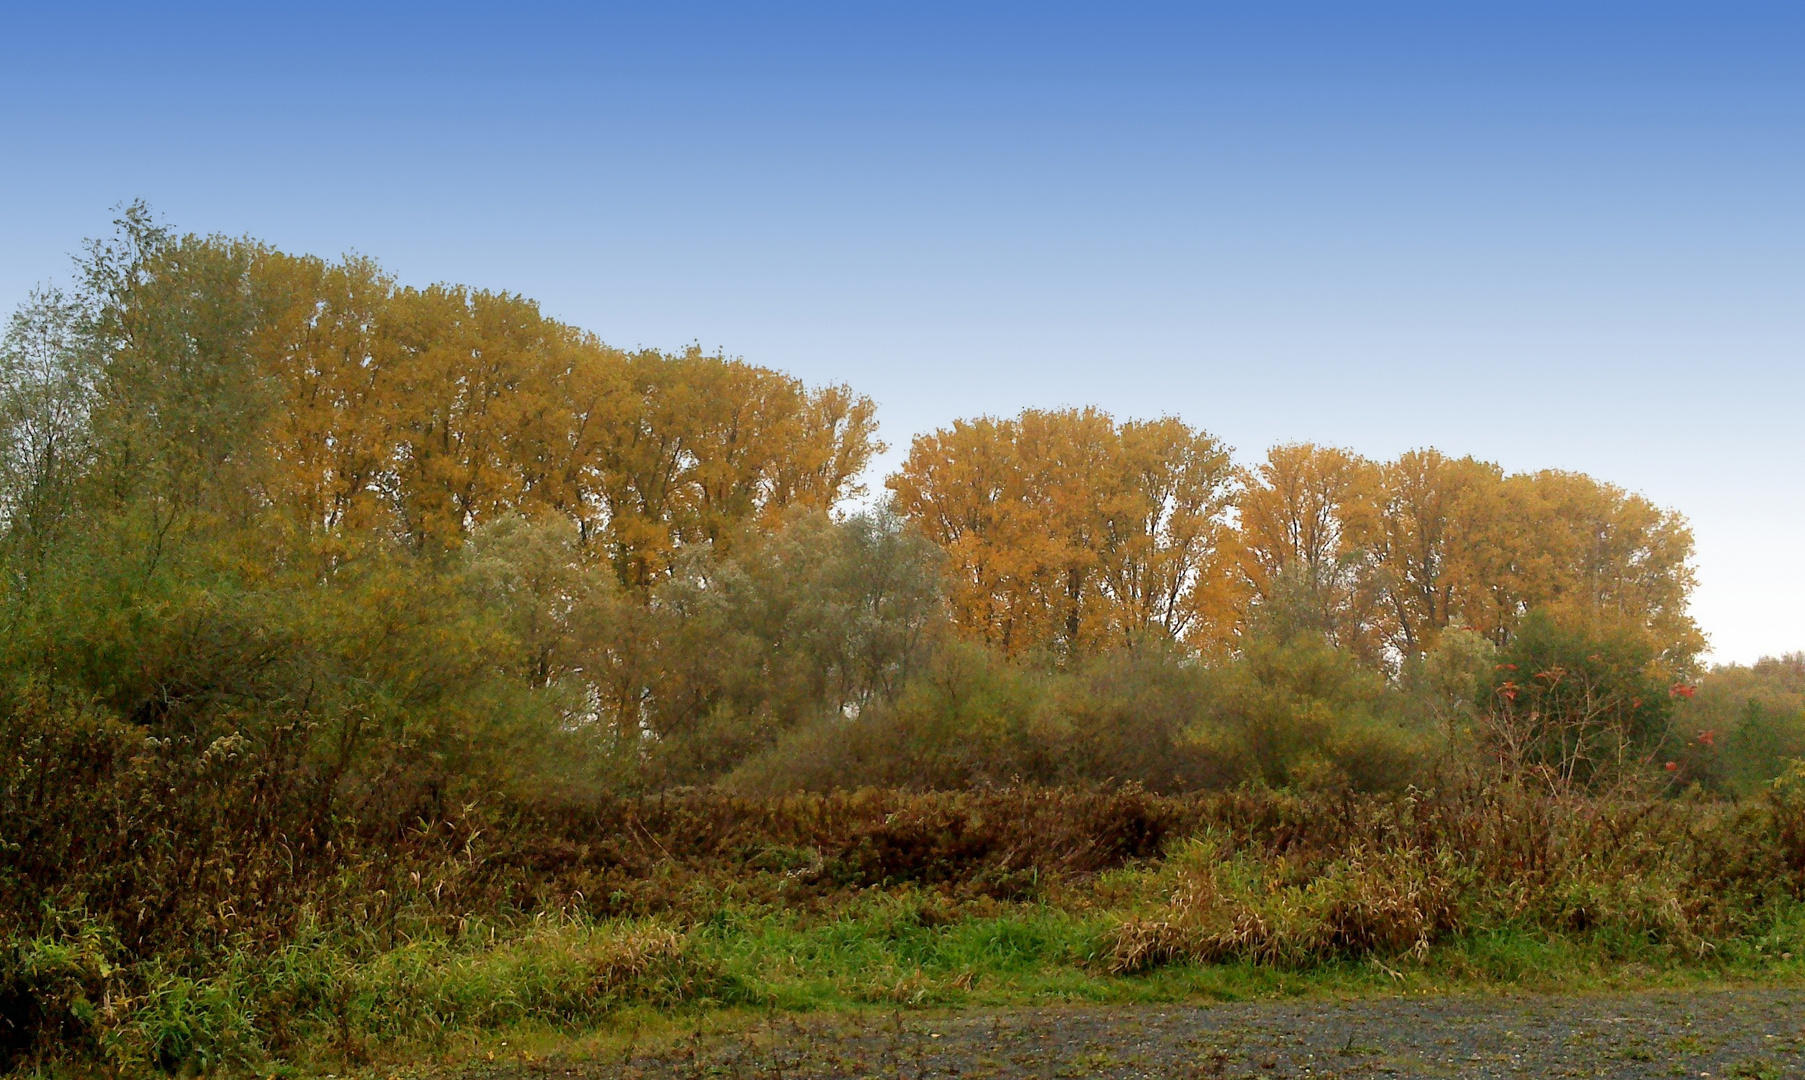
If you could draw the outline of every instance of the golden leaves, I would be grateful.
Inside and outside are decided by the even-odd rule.
[[[271,496],[333,552],[375,535],[399,537],[428,552],[456,547],[473,527],[502,515],[558,513],[577,521],[582,542],[612,559],[623,582],[643,587],[665,574],[678,547],[699,542],[729,543],[737,532],[796,504],[826,509],[849,494],[876,449],[874,405],[841,385],[812,390],[788,375],[692,349],[681,354],[625,353],[542,315],[535,304],[518,296],[452,287],[400,289],[371,263],[354,259],[339,264],[263,252],[252,273],[282,301],[257,340],[258,361],[279,387],[282,403],[267,428],[278,469]]]
[[[1423,449],[1380,464],[1332,447],[1286,444],[1239,472],[1218,440],[1175,419],[1120,422],[1092,408],[963,421],[915,440],[903,469],[887,481],[901,511],[950,554],[954,618],[966,631],[1012,655],[1045,650],[1061,657],[1158,638],[1202,650],[1232,643],[1250,612],[1291,606],[1293,616],[1374,662],[1425,653],[1446,626],[1463,625],[1502,643],[1533,607],[1563,619],[1640,627],[1669,657],[1682,662],[1703,644],[1685,609],[1693,581],[1690,534],[1680,517],[1585,475],[1550,471],[1506,476],[1497,465]],[[733,546],[747,530],[769,529],[786,507],[826,509],[853,492],[877,447],[873,403],[841,385],[812,388],[783,373],[700,351],[625,353],[543,315],[529,299],[459,287],[402,288],[365,259],[330,263],[248,245],[200,240],[181,270],[216,289],[229,277],[257,302],[248,336],[231,320],[125,328],[149,342],[190,342],[196,365],[245,345],[262,381],[244,401],[269,402],[259,428],[274,466],[257,474],[267,504],[281,509],[330,564],[375,537],[431,553],[457,547],[473,528],[502,516],[560,514],[574,521],[585,557],[607,558],[621,583],[642,592],[664,578],[685,545]],[[222,407],[195,412],[194,424],[228,428]]]
[[[1276,447],[1262,464],[1246,472],[1239,501],[1244,573],[1255,596],[1270,601],[1275,580],[1290,567],[1320,611],[1321,625],[1346,646],[1403,657],[1425,653],[1443,628],[1461,624],[1503,644],[1531,609],[1545,609],[1565,622],[1637,627],[1672,658],[1684,660],[1704,645],[1684,606],[1693,582],[1690,534],[1680,516],[1582,474],[1547,471],[1507,476],[1497,465],[1429,450],[1411,451],[1388,463],[1371,463],[1340,450],[1303,444]]]
[[[1231,464],[1220,442],[1173,419],[1118,424],[1106,414],[1088,409],[1051,412],[1028,409],[1015,419],[964,421],[915,441],[905,466],[888,481],[900,509],[951,555],[954,618],[965,630],[1010,654],[1049,649],[1063,655],[1155,637],[1198,641],[1220,626],[1225,577],[1217,571],[1227,533]]]
[[[1380,464],[1336,448],[1297,443],[1275,447],[1253,468],[1233,470],[1220,443],[1174,419],[1121,423],[1087,408],[964,421],[915,440],[906,465],[888,481],[902,511],[951,555],[953,618],[967,633],[1012,655],[1045,650],[1062,657],[1161,637],[1201,650],[1230,643],[1256,611],[1279,616],[1287,632],[1305,627],[1377,664],[1423,654],[1447,626],[1463,625],[1503,644],[1531,609],[1545,609],[1564,622],[1636,627],[1676,664],[1697,653],[1703,641],[1684,609],[1693,582],[1690,535],[1681,518],[1610,485],[1571,472],[1507,475],[1494,464],[1421,449]]]

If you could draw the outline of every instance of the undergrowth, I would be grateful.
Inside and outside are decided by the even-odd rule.
[[[1576,985],[1712,978],[1789,979],[1805,973],[1805,800],[1788,789],[1751,802],[1557,800],[1513,787],[1455,796],[1300,796],[1259,790],[1170,800],[1135,791],[1006,790],[940,795],[885,792],[750,802],[696,792],[589,808],[461,818],[382,849],[345,843],[338,862],[285,888],[302,902],[284,910],[208,911],[204,920],[148,938],[120,932],[127,913],[97,907],[76,888],[45,890],[0,933],[0,1017],[12,1068],[53,1074],[258,1073],[370,1069],[481,1046],[723,1012],[1229,998],[1318,991],[1385,992],[1501,985]]]

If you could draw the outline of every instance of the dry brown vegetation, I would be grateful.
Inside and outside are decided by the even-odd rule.
[[[325,931],[379,944],[545,917],[630,920],[625,929],[581,950],[588,1009],[635,999],[676,1002],[732,994],[690,938],[726,910],[787,911],[832,920],[875,890],[930,898],[915,917],[945,924],[1030,903],[1104,919],[1092,964],[1099,972],[1134,973],[1177,961],[1246,962],[1292,968],[1367,956],[1402,964],[1453,938],[1506,928],[1601,936],[1699,962],[1722,943],[1758,932],[1805,895],[1805,800],[1795,789],[1734,805],[1677,800],[1566,798],[1515,786],[1453,795],[1298,795],[1259,789],[1169,798],[1137,790],[1003,789],[939,793],[867,791],[753,800],[698,789],[560,808],[493,805],[454,812],[441,822],[343,822],[330,841],[310,846],[280,833],[234,828],[231,766],[170,797],[165,778],[137,770],[89,775],[115,813],[82,812],[27,797],[13,772],[0,822],[7,835],[55,837],[60,843],[0,882],[13,936],[0,987],[0,1028],[18,1061],[113,1045],[158,978],[175,969],[205,970],[227,953],[279,955],[289,942]],[[332,1010],[330,992],[318,987],[261,1000],[264,1045],[273,1050]],[[182,818],[157,812],[161,804],[215,806],[221,827],[197,832]]]

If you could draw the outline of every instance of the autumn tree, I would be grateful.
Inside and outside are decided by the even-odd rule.
[[[46,297],[14,319],[0,348],[0,626],[0,668],[51,674],[58,691],[203,750],[214,738],[245,739],[248,754],[284,752],[316,819],[344,795],[402,801],[480,775],[491,781],[605,726],[636,754],[641,736],[670,736],[693,720],[690,704],[741,700],[716,688],[687,703],[675,671],[704,672],[729,636],[695,604],[696,618],[671,622],[670,581],[770,533],[792,512],[820,519],[852,490],[876,446],[872,403],[842,387],[812,388],[782,373],[699,351],[623,353],[552,319],[522,297],[457,287],[401,288],[372,262],[291,256],[251,241],[172,235],[133,210],[119,236],[92,251],[78,297]],[[788,723],[788,701],[816,709],[889,691],[899,677],[889,599],[876,599],[881,618],[851,603],[823,606],[816,657],[843,646],[816,693],[763,698],[764,723]],[[771,581],[814,580],[810,559],[846,545],[799,546]],[[838,559],[836,588],[883,562]],[[868,547],[926,549],[926,542],[886,533]],[[930,568],[924,605],[939,611]],[[855,648],[852,627],[878,622]]]
[[[650,350],[626,353],[545,316],[524,297],[451,286],[403,289],[367,259],[334,263],[245,246],[240,284],[266,300],[242,350],[272,390],[263,434],[280,466],[270,477],[270,496],[327,554],[341,554],[374,535],[402,537],[419,551],[452,550],[483,523],[513,514],[558,513],[576,523],[580,544],[607,557],[621,582],[643,592],[668,573],[679,548],[705,542],[727,546],[745,529],[767,526],[791,506],[826,510],[857,491],[858,478],[876,450],[874,405],[841,385],[812,389],[791,376],[692,348],[675,356]]]
[[[1282,603],[1300,624],[1365,655],[1374,652],[1372,599],[1367,587],[1368,548],[1376,528],[1377,469],[1370,461],[1340,449],[1303,443],[1274,446],[1263,461],[1242,472],[1242,487],[1237,501],[1241,574],[1255,603]]]
[[[1296,444],[1276,447],[1246,477],[1238,503],[1242,573],[1253,599],[1380,665],[1394,666],[1430,652],[1440,632],[1455,624],[1479,632],[1503,648],[1530,611],[1541,609],[1566,626],[1605,632],[1628,626],[1645,635],[1665,664],[1685,666],[1704,644],[1684,608],[1692,587],[1691,536],[1682,519],[1641,497],[1583,475],[1555,471],[1507,475],[1497,465],[1428,449],[1408,452],[1391,462],[1371,463],[1338,449]]]
[[[1687,666],[1706,644],[1686,607],[1696,579],[1692,564],[1693,540],[1690,528],[1679,514],[1661,509],[1647,499],[1581,474],[1545,470],[1532,477],[1539,503],[1538,516],[1555,524],[1549,545],[1557,570],[1547,603],[1558,616],[1608,629],[1628,624],[1644,633],[1660,660],[1674,666]]]
[[[1444,463],[1443,530],[1449,608],[1442,626],[1454,620],[1506,647],[1529,612],[1541,609],[1564,627],[1610,635],[1626,628],[1645,638],[1657,660],[1675,670],[1686,667],[1703,647],[1703,638],[1685,609],[1694,581],[1691,533],[1683,518],[1639,496],[1581,474],[1551,471],[1505,475],[1495,467],[1466,461]],[[1392,580],[1409,580],[1401,566]]]
[[[1227,451],[1216,439],[1172,419],[1119,424],[1096,409],[1056,411],[1026,410],[1016,418],[968,420],[916,439],[902,469],[887,481],[901,511],[949,553],[954,617],[967,632],[1013,656],[1048,649],[1061,658],[1156,638],[1200,642],[1222,634],[1227,588],[1220,565],[1232,535],[1225,521],[1233,474]]]
[[[878,448],[874,403],[840,385],[811,390],[794,377],[692,349],[676,356],[644,351],[624,358],[619,374],[626,388],[621,413],[598,429],[593,457],[581,471],[580,505],[597,521],[596,531],[625,584],[644,589],[667,574],[679,547],[706,542],[727,548],[747,528],[772,526],[790,506],[826,511],[857,491],[858,478]]]
[[[1497,465],[1420,449],[1380,463],[1329,446],[1281,445],[1240,471],[1217,439],[1174,418],[1121,422],[1093,408],[963,420],[917,439],[889,487],[895,515],[832,519],[879,449],[870,399],[702,350],[625,352],[547,316],[525,297],[456,286],[402,287],[370,260],[296,257],[251,241],[172,235],[135,210],[118,237],[91,250],[76,290],[39,297],[12,321],[0,352],[0,556],[5,573],[0,661],[50,669],[80,697],[138,722],[220,734],[246,716],[304,747],[328,787],[378,793],[400,771],[450,759],[490,717],[531,717],[510,735],[608,731],[625,758],[701,780],[809,725],[905,697],[923,669],[949,673],[964,661],[925,660],[945,610],[978,671],[1027,660],[1021,694],[1050,667],[1107,685],[1155,687],[1167,743],[1183,727],[1189,681],[1146,674],[1163,664],[1208,669],[1286,656],[1314,672],[1321,648],[1388,685],[1410,684],[1449,641],[1507,651],[1533,614],[1579,640],[1635,640],[1657,681],[1684,673],[1703,642],[1688,615],[1692,540],[1681,517],[1579,473],[1507,474]],[[1084,708],[1083,743],[1102,747],[1121,713],[1108,692]],[[1245,701],[1290,701],[1274,675]],[[1009,709],[1010,746],[1040,713]],[[1117,681],[1116,657],[1145,671]],[[1140,760],[1121,745],[1096,760]],[[1280,714],[1249,705],[1247,724]]]
[[[1376,469],[1372,520],[1365,537],[1369,557],[1370,587],[1380,606],[1378,630],[1400,658],[1420,657],[1432,650],[1439,634],[1459,616],[1470,619],[1476,550],[1488,538],[1485,511],[1494,505],[1487,497],[1502,481],[1499,467],[1467,457],[1454,459],[1432,449],[1408,452]]]
[[[1120,481],[1100,508],[1106,524],[1099,587],[1109,602],[1104,611],[1112,637],[1124,644],[1162,638],[1208,648],[1222,643],[1232,622],[1236,584],[1231,577],[1229,553],[1235,549],[1235,534],[1226,519],[1233,497],[1228,451],[1217,439],[1169,417],[1151,421],[1128,421],[1119,426],[1117,448]]]

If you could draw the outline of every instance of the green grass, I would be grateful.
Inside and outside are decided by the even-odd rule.
[[[1070,910],[1043,904],[996,905],[975,913],[948,911],[939,896],[906,891],[862,894],[827,912],[810,914],[773,908],[725,907],[682,933],[662,922],[549,919],[467,927],[461,935],[422,933],[386,949],[347,937],[309,937],[263,959],[242,955],[208,980],[160,975],[115,1037],[114,1060],[264,1075],[390,1074],[398,1067],[487,1055],[592,1054],[626,1039],[650,1040],[787,1013],[1079,1003],[1109,1004],[1239,1000],[1307,995],[1339,997],[1508,990],[1587,991],[1732,983],[1786,983],[1805,979],[1805,911],[1790,909],[1756,934],[1718,943],[1702,955],[1619,933],[1550,934],[1516,926],[1463,934],[1415,958],[1333,960],[1291,970],[1247,962],[1220,964],[1173,963],[1133,976],[1111,975],[1103,962],[1117,912]]]

